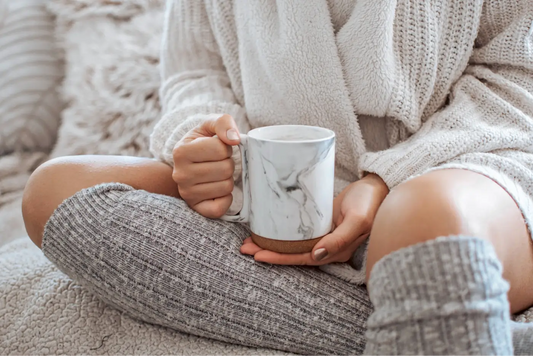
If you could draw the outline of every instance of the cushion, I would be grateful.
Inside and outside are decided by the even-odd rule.
[[[62,106],[56,89],[62,79],[62,68],[59,54],[54,46],[53,27],[53,17],[46,11],[45,0],[0,0],[0,155],[15,151],[38,151],[49,152],[53,145],[57,134]]]
[[[158,69],[164,7],[164,0],[109,1],[105,0],[51,0],[48,8],[57,16],[56,36],[65,56],[65,79],[60,91],[67,106],[62,114],[62,121],[56,146],[51,157],[78,154],[110,154],[144,156],[149,157],[149,136],[155,123],[160,119],[159,91],[160,75]]]

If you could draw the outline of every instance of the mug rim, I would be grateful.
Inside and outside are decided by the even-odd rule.
[[[316,143],[326,141],[336,137],[335,132],[329,129],[322,127],[318,126],[304,125],[271,125],[267,126],[260,127],[250,130],[246,135],[250,138],[259,141],[267,142],[282,143],[292,144],[305,143]],[[327,133],[327,136],[319,138],[314,139],[292,140],[283,140],[273,139],[258,137],[257,135],[259,131],[264,131],[267,129],[281,129],[284,128],[304,128],[323,131],[323,132]]]

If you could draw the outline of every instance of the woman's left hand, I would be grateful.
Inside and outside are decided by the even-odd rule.
[[[250,237],[244,240],[240,250],[243,254],[253,255],[256,261],[284,265],[311,265],[316,266],[336,262],[347,262],[358,247],[370,234],[374,219],[379,207],[390,190],[379,176],[372,173],[346,187],[334,200],[333,211],[334,230],[319,241],[310,253],[296,254],[284,254],[262,249],[253,242]]]

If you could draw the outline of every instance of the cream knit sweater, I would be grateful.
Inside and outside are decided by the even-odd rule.
[[[424,0],[352,0],[352,6],[331,7],[327,0],[286,1],[256,0],[169,0],[162,58],[162,98],[164,115],[152,134],[151,149],[156,157],[172,165],[172,148],[185,133],[207,117],[225,113],[233,115],[242,133],[258,126],[295,123],[328,127],[337,133],[336,191],[358,179],[364,171],[377,173],[392,188],[410,178],[430,170],[454,167],[467,169],[487,175],[505,188],[515,199],[530,227],[533,213],[533,0]],[[350,14],[340,11],[342,7],[352,9]],[[384,138],[386,144],[375,144]]]

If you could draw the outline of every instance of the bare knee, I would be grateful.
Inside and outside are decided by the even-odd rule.
[[[164,163],[152,159],[122,156],[69,156],[53,159],[43,164],[31,175],[25,190],[23,200],[23,216],[28,234],[37,246],[41,246],[44,229],[46,223],[56,208],[66,199],[82,189],[104,183],[117,182],[129,185],[136,189],[142,189],[154,193],[179,197],[176,184],[172,179],[172,168]]]
[[[505,253],[506,249],[502,244],[506,240],[500,239],[500,235],[509,233],[509,226],[514,225],[525,229],[520,213],[514,202],[503,189],[490,179],[479,174],[463,170],[439,170],[410,180],[393,189],[380,208],[375,219],[370,238],[367,265],[367,280],[375,263],[388,254],[404,247],[434,239],[440,236],[459,235],[459,234],[484,238],[493,243],[499,256]],[[502,227],[506,228],[507,232],[503,231]]]
[[[44,229],[47,222],[54,211],[63,201],[82,189],[106,182],[122,182],[121,177],[123,175],[120,168],[128,165],[124,162],[128,157],[120,158],[112,156],[88,156],[67,156],[55,158],[44,163],[33,172],[25,188],[22,204],[23,217],[28,235],[37,246],[41,247]],[[140,159],[131,157],[135,161]]]
[[[31,176],[25,188],[22,204],[22,211],[26,229],[29,236],[38,247],[41,247],[43,231],[46,223],[53,212],[64,198],[68,197],[64,195],[68,188],[68,175],[70,175],[70,179],[75,179],[74,172],[66,173],[70,170],[71,162],[65,158],[57,158],[46,162],[37,168]]]

